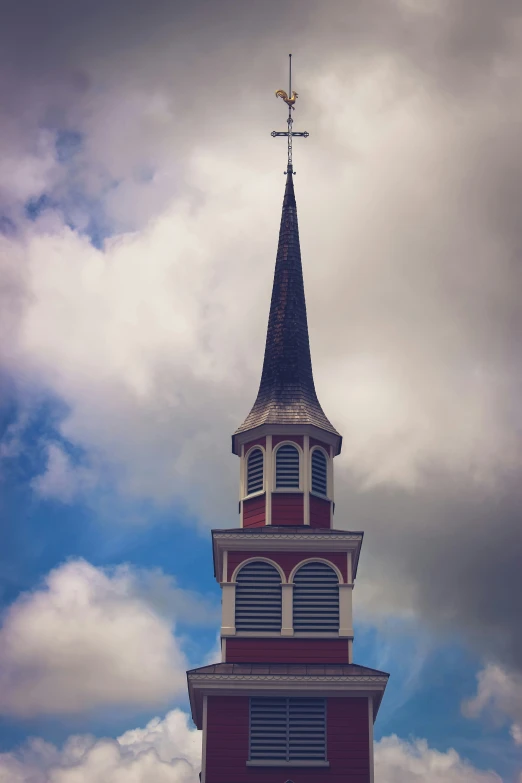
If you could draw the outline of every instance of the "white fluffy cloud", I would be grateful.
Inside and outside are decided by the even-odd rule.
[[[173,631],[175,618],[205,623],[214,617],[212,605],[194,594],[177,588],[172,580],[158,572],[140,572],[124,567],[109,571],[96,568],[84,561],[72,561],[54,570],[48,575],[42,588],[20,596],[6,613],[0,632],[0,711],[6,714],[29,716],[44,713],[75,713],[106,705],[152,706],[165,704],[176,695],[184,692],[187,662]]]
[[[175,709],[162,720],[155,718],[143,729],[130,730],[115,740],[80,736],[71,737],[61,750],[40,740],[31,740],[16,752],[0,754],[0,781],[12,783],[115,783],[197,783],[201,756],[201,734],[188,726],[188,716]],[[425,740],[406,742],[391,735],[375,745],[375,778],[382,783],[474,783],[501,783],[499,776],[491,772],[481,771],[466,762],[453,750],[442,752],[431,749]]]
[[[52,442],[46,446],[46,467],[44,472],[33,479],[32,484],[34,490],[43,498],[53,498],[66,503],[83,496],[96,485],[96,478],[88,468],[73,466],[70,458],[61,446]]]
[[[494,721],[509,722],[512,737],[516,745],[522,745],[522,677],[517,672],[509,672],[497,665],[489,664],[477,675],[478,682],[476,695],[462,704],[464,714],[471,718],[482,716]]]
[[[200,732],[188,726],[188,716],[179,710],[173,710],[162,720],[155,718],[143,729],[130,730],[116,739],[97,739],[91,736],[71,736],[61,750],[38,739],[29,740],[18,752],[0,754],[0,783],[178,783],[197,783],[200,766],[201,745]]]
[[[393,735],[382,739],[376,744],[375,755],[375,778],[383,783],[460,783],[502,783],[500,777],[495,772],[478,770],[464,760],[452,748],[446,752],[440,752],[429,747],[427,741],[423,739],[407,742]]]
[[[45,222],[27,237],[25,248],[31,304],[20,324],[14,368],[35,383],[42,383],[68,405],[69,412],[60,425],[62,435],[86,451],[87,466],[74,466],[57,443],[47,444],[47,470],[32,483],[41,495],[66,501],[95,488],[105,475],[125,494],[165,502],[181,498],[197,510],[215,514],[224,508],[225,487],[233,498],[229,436],[236,425],[235,419],[247,404],[240,402],[244,381],[239,370],[248,351],[253,328],[243,323],[243,311],[253,311],[260,286],[265,289],[265,302],[269,297],[269,274],[261,285],[261,262],[245,276],[243,254],[261,186],[243,185],[240,167],[226,174],[226,185],[219,199],[208,198],[201,207],[192,207],[188,198],[178,199],[142,232],[111,240],[104,251],[95,250],[88,241],[56,223]],[[278,215],[272,214],[272,232],[254,248],[255,258],[272,255]],[[263,344],[258,336],[254,366],[258,367]],[[199,164],[210,170],[217,162],[209,158]]]

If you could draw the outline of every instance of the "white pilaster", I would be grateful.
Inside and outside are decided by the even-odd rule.
[[[310,454],[310,440],[309,435],[304,435],[303,442],[303,459],[304,463],[303,468],[303,496],[304,518],[304,525],[310,525],[310,481],[311,477]]]
[[[346,637],[353,637],[352,605],[352,584],[339,584],[339,617],[340,621],[339,636]]]
[[[272,435],[266,435],[265,454],[265,483],[266,495],[265,518],[265,524],[270,526],[271,522],[272,500],[273,462],[272,439]]]
[[[334,491],[334,468],[333,449],[330,445],[329,450],[330,459],[328,461],[327,479],[328,481],[328,496],[333,502],[335,498]]]
[[[222,621],[221,636],[232,636],[236,634],[235,623],[235,596],[236,582],[221,582],[222,592]]]
[[[240,520],[240,526],[243,527],[243,499],[246,493],[245,490],[245,454],[244,443],[240,450],[240,475],[239,498]]]
[[[349,551],[348,553],[347,551],[347,583],[351,584],[352,582],[353,584],[353,576],[352,559],[353,553]]]
[[[353,663],[353,640],[349,638],[348,643],[348,662],[349,664]]]
[[[228,550],[225,550],[223,554],[223,563],[222,567],[223,569],[222,578],[222,582],[225,582],[224,583],[228,581]]]
[[[333,448],[331,445],[329,449],[330,457],[328,464],[328,488],[330,501],[330,527],[333,528],[334,526],[334,509],[335,499],[334,476],[334,465]]]
[[[208,709],[208,696],[204,694],[203,701],[203,716],[202,727],[203,731],[202,744],[202,751],[201,774],[201,783],[205,783],[206,777],[206,762],[207,740],[207,725],[208,721],[207,717]]]
[[[293,583],[288,584],[282,584],[282,625],[281,636],[293,636],[294,632],[293,625]]]

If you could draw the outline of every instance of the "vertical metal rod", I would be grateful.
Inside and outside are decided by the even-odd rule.
[[[291,106],[289,105],[288,109],[289,113],[288,118],[288,170],[292,172],[292,125]],[[291,98],[291,79],[292,73],[291,69],[292,63],[292,55],[290,52],[289,57],[289,88],[288,97]]]

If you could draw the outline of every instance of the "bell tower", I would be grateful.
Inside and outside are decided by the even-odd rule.
[[[221,662],[187,672],[193,721],[204,732],[201,783],[373,783],[373,725],[387,682],[388,674],[352,663],[352,594],[364,533],[334,528],[334,459],[341,451],[342,438],[323,412],[315,390],[310,351],[292,165],[292,136],[309,136],[292,130],[292,113],[297,94],[278,91],[288,105],[288,131],[274,134],[288,137],[288,164],[263,367],[258,395],[247,418],[232,436],[232,450],[240,459],[239,528],[212,530],[215,575],[222,588]]]

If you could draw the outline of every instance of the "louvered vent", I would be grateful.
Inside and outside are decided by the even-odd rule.
[[[262,491],[264,487],[264,456],[262,450],[258,448],[251,451],[248,457],[247,464],[247,495]]]
[[[327,496],[327,488],[328,484],[327,479],[327,459],[323,451],[317,448],[313,450],[311,462],[312,470],[312,492],[325,496]]]
[[[294,577],[293,602],[293,624],[295,632],[337,632],[339,628],[339,595],[338,578],[334,570],[323,562],[311,562],[299,568]]]
[[[294,446],[289,444],[285,444],[278,449],[276,453],[276,488],[288,488],[299,489],[300,484],[299,467],[299,450]]]
[[[326,700],[321,698],[264,698],[252,697],[250,701],[250,759],[259,761],[278,760],[283,762],[302,761],[326,761]]]
[[[281,632],[281,579],[277,569],[268,563],[261,561],[256,561],[247,564],[238,572],[236,580],[235,617],[235,626],[237,631],[264,631]]]

